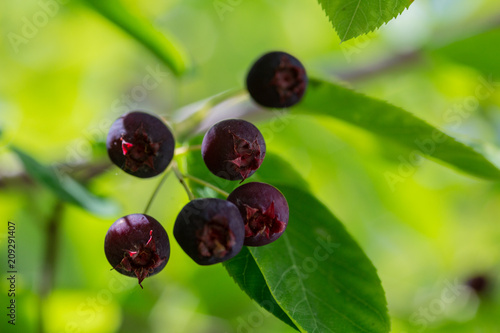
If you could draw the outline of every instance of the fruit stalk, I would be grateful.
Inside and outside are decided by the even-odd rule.
[[[181,184],[184,188],[188,196],[189,200],[194,200],[195,198],[194,194],[192,192],[189,188],[181,172],[179,171],[177,163],[174,160],[172,167],[173,170],[176,176]]]
[[[188,174],[185,174],[184,177],[188,179],[211,189],[220,194],[226,198],[228,197],[229,193],[221,189],[210,183],[198,178]]]
[[[144,214],[147,214],[152,204],[152,203],[156,197],[168,176],[170,173],[171,168],[172,170],[172,164],[174,163],[171,163],[167,168],[164,173],[164,174],[161,179],[151,196],[144,210]]]

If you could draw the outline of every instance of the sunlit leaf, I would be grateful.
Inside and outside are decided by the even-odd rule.
[[[308,193],[282,184],[279,188],[284,194],[290,206],[290,220],[284,235],[278,240],[266,246],[248,248],[263,274],[271,292],[282,308],[298,327],[308,332],[389,332],[390,327],[385,296],[375,268],[362,250],[346,231],[344,227],[326,207]]]
[[[345,41],[374,30],[399,15],[405,9],[409,7],[413,0],[389,0],[385,1],[375,0],[318,0],[338,34],[341,40]]]
[[[184,52],[179,44],[175,42],[172,36],[168,36],[165,31],[161,32],[156,30],[148,20],[131,11],[119,0],[109,0],[105,1],[95,0],[80,0],[83,2],[119,27],[146,47],[169,67],[175,75],[180,75],[186,70],[189,65],[188,61]]]
[[[448,165],[478,177],[495,180],[500,180],[500,171],[494,163],[494,157],[488,158],[487,153],[481,154],[473,148],[462,143],[412,114],[400,108],[383,101],[372,98],[335,84],[329,82],[314,80],[310,86],[306,96],[301,104],[293,108],[293,112],[312,115],[318,115],[334,117],[360,127],[368,131],[392,140],[408,148],[412,152],[429,157],[439,162],[444,162]]]
[[[224,266],[235,281],[240,287],[243,290],[255,301],[278,318],[293,328],[297,329],[297,328],[290,318],[281,308],[271,293],[262,273],[254,258],[250,253],[247,247],[243,247],[240,253],[232,259],[224,263]]]
[[[260,174],[260,168],[248,181],[261,181],[272,184],[282,191],[287,199],[290,207],[290,219],[288,227],[284,235],[274,243],[258,248],[248,247],[226,265],[228,271],[242,289],[259,304],[289,325],[308,332],[389,332],[389,322],[384,292],[374,267],[364,253],[346,231],[343,226],[326,207],[304,190],[294,187],[297,185],[307,189],[307,184],[288,162],[276,157],[270,159],[266,158],[263,164],[268,168]],[[193,152],[189,158],[188,173],[203,179],[211,179],[210,173],[203,164],[198,152]],[[289,175],[283,178],[281,174]]]

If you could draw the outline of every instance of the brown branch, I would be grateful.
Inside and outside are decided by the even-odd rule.
[[[58,255],[59,235],[64,204],[60,199],[56,203],[52,213],[46,225],[46,246],[43,263],[40,287],[40,295],[44,298],[49,294],[52,289],[54,284],[55,268]]]
[[[422,52],[419,50],[413,50],[413,51],[402,53],[367,66],[354,70],[336,74],[336,76],[345,81],[351,82],[372,77],[377,75],[399,67],[414,64],[421,62],[424,58]]]
[[[40,284],[39,289],[40,298],[39,301],[39,325],[38,329],[40,333],[44,333],[44,325],[43,310],[45,300],[52,290],[55,283],[55,278],[56,266],[58,258],[60,239],[59,235],[62,219],[64,204],[61,200],[57,200],[52,213],[46,224],[45,233],[46,238],[45,251],[43,260]]]
[[[61,164],[57,166],[60,172],[69,175],[80,183],[84,184],[103,173],[112,165],[108,162],[104,162],[92,163],[87,162],[74,165]],[[25,185],[32,185],[35,183],[31,177],[23,169],[22,171],[5,175],[0,174],[0,188],[4,188],[12,186]]]

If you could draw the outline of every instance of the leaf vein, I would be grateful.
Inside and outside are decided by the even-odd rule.
[[[312,293],[306,290],[306,293],[310,295],[328,308],[337,313],[343,318],[354,326],[360,329],[365,332],[369,332],[369,333],[371,332],[359,325],[355,322],[341,313],[341,312],[336,309],[323,300]]]
[[[345,33],[342,39],[343,42],[348,33],[356,15],[361,2],[361,0],[358,0],[358,2],[355,10],[351,18],[351,21],[350,21]]]
[[[307,291],[304,286],[302,280],[298,271],[296,271],[299,283],[305,298],[305,300],[309,309],[310,313],[312,316],[314,324],[316,329],[318,328],[318,324],[316,318],[313,313],[312,308],[309,301],[307,297]],[[294,255],[293,254],[292,248],[287,235],[283,235],[286,246],[286,247],[293,265],[292,267],[298,268],[297,267],[297,266]]]

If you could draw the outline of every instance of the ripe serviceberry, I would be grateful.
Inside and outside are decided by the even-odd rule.
[[[227,200],[235,204],[238,208],[243,218],[245,226],[245,238],[244,245],[251,246],[260,246],[268,244],[274,241],[280,237],[287,227],[289,216],[289,210],[287,202],[282,193],[274,187],[264,183],[252,182],[243,185],[237,188],[228,196]]]
[[[176,220],[174,227],[174,236],[181,247],[194,261],[200,265],[209,265],[225,261],[233,257],[239,253],[243,245],[244,237],[244,224],[237,207],[230,202],[220,199],[209,198],[193,200],[183,207]]]
[[[299,60],[287,53],[283,52],[271,52],[264,55],[255,62],[248,73],[246,81],[247,88],[252,99],[259,104],[266,107],[279,108],[289,107],[294,105],[300,101],[307,87],[308,79],[305,69]]]
[[[204,137],[202,144],[202,156],[205,163],[209,170],[214,174],[222,178],[230,180],[244,180],[253,174],[260,166],[265,156],[266,150],[265,142],[263,137],[259,130],[252,123],[239,119],[228,119],[215,124],[207,132]]]
[[[129,174],[142,178],[146,178],[155,176],[163,172],[172,160],[174,152],[175,144],[174,138],[171,132],[162,120],[152,115],[142,112],[135,111],[122,116],[113,123],[109,131],[106,143],[109,157],[113,163]]]
[[[170,253],[170,245],[167,233],[160,223],[152,217],[142,214],[132,214],[123,217],[114,222],[109,229],[105,238],[105,253],[108,260],[112,267],[121,274],[137,278],[142,289],[142,281],[147,277],[155,274],[159,272],[164,268],[168,261]]]

